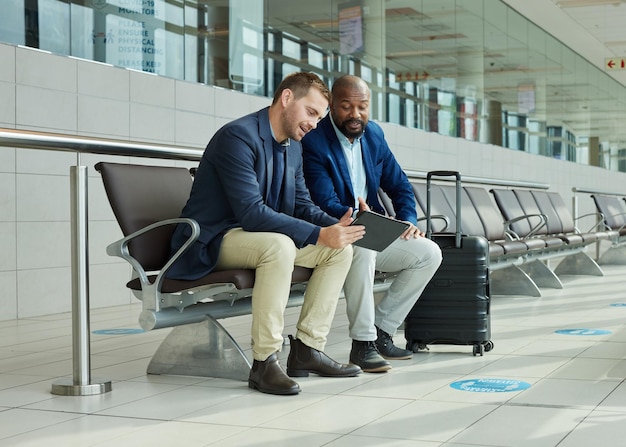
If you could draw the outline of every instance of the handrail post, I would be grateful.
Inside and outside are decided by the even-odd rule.
[[[71,263],[72,285],[72,333],[73,355],[73,379],[62,379],[53,383],[51,393],[56,395],[73,396],[96,395],[111,391],[111,382],[107,380],[92,382],[90,367],[90,338],[89,315],[88,234],[87,189],[87,170],[85,166],[70,166],[71,222]]]

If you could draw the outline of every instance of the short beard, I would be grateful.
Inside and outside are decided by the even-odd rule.
[[[338,127],[338,128],[347,138],[352,139],[358,138],[363,134],[365,127],[365,122],[361,120],[356,120],[350,119],[352,120],[346,120],[341,123]],[[361,124],[361,129],[360,131],[352,132],[348,130],[347,125],[347,124],[353,122],[357,122]]]

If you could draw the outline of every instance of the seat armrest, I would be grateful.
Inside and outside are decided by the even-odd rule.
[[[141,229],[119,240],[108,245],[106,249],[107,254],[111,256],[121,257],[131,265],[137,274],[142,284],[146,286],[151,284],[148,278],[148,274],[142,265],[130,254],[129,247],[129,243],[135,238],[143,234],[160,227],[177,224],[188,224],[191,228],[191,235],[180,248],[167,262],[159,272],[153,285],[160,293],[161,284],[167,271],[176,260],[189,248],[191,244],[197,240],[200,234],[200,229],[199,225],[194,219],[186,218],[174,218],[156,222]]]
[[[537,234],[540,229],[546,226],[547,222],[547,216],[544,214],[527,214],[529,215],[524,215],[508,220],[504,221],[505,232],[517,236],[517,238],[520,238],[515,231],[512,230],[511,225],[514,223],[525,219],[528,220],[531,227],[529,233],[524,237],[531,237]],[[537,218],[539,220],[537,224],[533,225],[529,221],[533,218]]]
[[[583,218],[595,216],[597,218],[597,222],[587,231],[590,233],[596,231],[602,231],[608,229],[604,222],[605,217],[604,214],[595,212],[597,213],[590,213],[575,217],[573,220],[575,222]]]
[[[444,215],[432,215],[431,218],[433,221],[436,220],[441,220],[444,222],[444,226],[440,229],[439,228],[438,232],[444,232],[448,230],[450,224],[450,220],[448,216]],[[421,217],[417,219],[418,222],[422,222],[427,220],[427,217]]]

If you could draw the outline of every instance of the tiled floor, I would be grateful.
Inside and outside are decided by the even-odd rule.
[[[148,361],[168,329],[129,335],[92,335],[91,363],[94,380],[111,379],[114,390],[97,396],[65,397],[51,395],[51,384],[63,376],[72,376],[71,315],[65,314],[0,323],[0,446],[221,446],[414,446],[425,447],[514,446],[605,447],[626,445],[626,309],[625,266],[604,266],[605,277],[565,277],[563,290],[544,289],[542,298],[494,296],[492,300],[492,339],[496,348],[482,357],[473,357],[469,347],[435,345],[408,361],[395,361],[393,370],[385,374],[362,374],[359,378],[335,379],[312,377],[300,379],[301,395],[285,397],[265,395],[249,389],[244,381],[175,376],[148,376],[145,372]],[[91,311],[91,329],[137,328],[138,305]],[[505,392],[482,392],[454,389],[450,383],[472,379],[498,379],[529,383],[529,389]],[[349,352],[344,306],[341,300],[326,352],[344,362]],[[238,317],[223,321],[243,347],[249,349],[249,317]],[[606,335],[560,335],[554,331],[573,328],[610,330]],[[288,331],[292,331],[298,309],[289,309]],[[500,382],[482,381],[497,391]],[[402,344],[403,334],[396,334],[396,344]],[[281,353],[285,364],[288,347]]]

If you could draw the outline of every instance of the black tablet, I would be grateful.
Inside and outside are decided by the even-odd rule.
[[[366,232],[363,238],[355,242],[354,245],[381,252],[403,233],[410,225],[407,223],[390,218],[371,211],[362,211],[357,214],[356,218],[351,225],[364,225]]]

